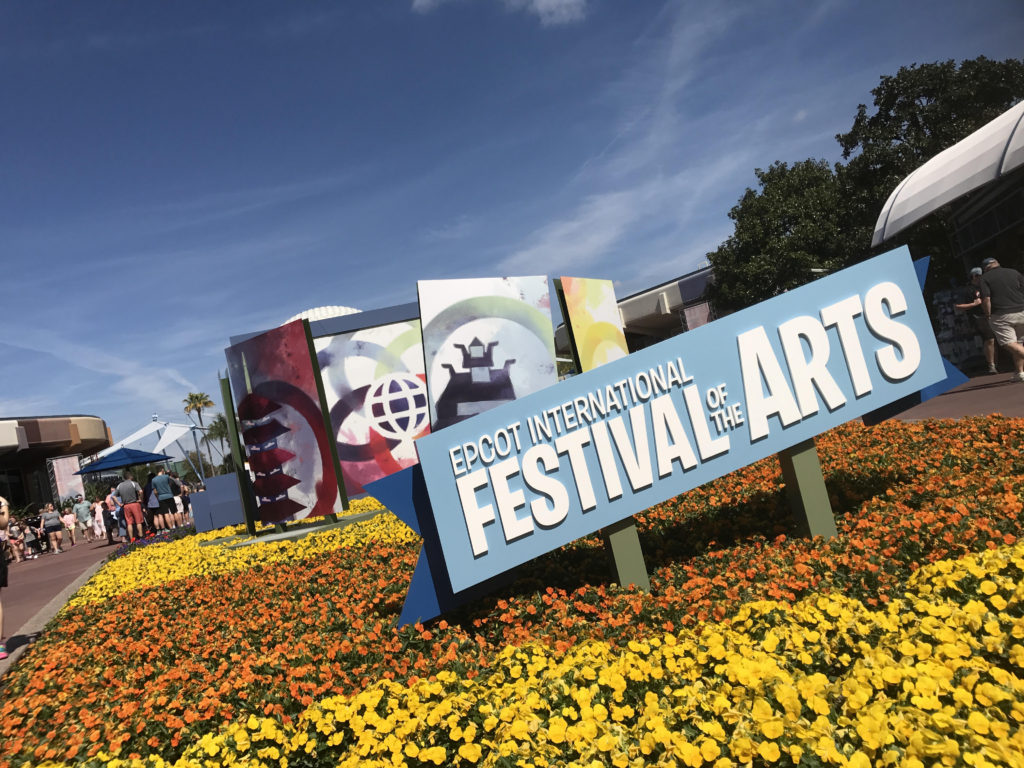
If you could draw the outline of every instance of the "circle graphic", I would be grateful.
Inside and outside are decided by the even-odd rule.
[[[419,377],[407,372],[388,374],[374,382],[365,399],[365,410],[375,430],[385,437],[401,441],[411,440],[420,434],[428,423],[427,397],[425,384]]]

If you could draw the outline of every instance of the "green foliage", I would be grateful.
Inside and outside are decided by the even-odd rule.
[[[1000,62],[981,57],[959,63],[949,61],[903,67],[894,75],[883,76],[872,93],[874,112],[861,103],[849,132],[837,135],[844,162],[830,169],[824,161],[810,159],[792,164],[777,162],[766,170],[755,170],[760,189],[748,189],[729,214],[735,223],[734,233],[708,257],[717,277],[711,295],[719,311],[730,311],[754,304],[820,276],[810,269],[836,270],[872,256],[871,238],[877,218],[888,196],[907,175],[931,158],[989,122],[1024,97],[1024,60],[1011,59]],[[962,281],[962,270],[953,257],[945,212],[938,212],[883,245],[881,251],[906,243],[915,257],[933,255],[932,284],[945,286],[951,276]]]
[[[835,172],[826,161],[810,159],[789,165],[778,161],[765,170],[755,169],[760,186],[758,191],[748,189],[728,215],[735,223],[734,233],[709,258],[714,268],[716,278],[712,298],[720,312],[741,308],[794,288],[854,261],[857,251],[855,243],[846,235],[842,196]]]
[[[217,474],[213,462],[208,460],[206,456],[198,454],[194,451],[187,451],[188,463],[188,469],[181,475],[181,480],[194,488],[198,486],[201,481],[198,475],[193,467],[202,469],[204,478],[208,478]]]

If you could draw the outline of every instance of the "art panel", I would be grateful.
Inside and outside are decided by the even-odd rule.
[[[563,310],[567,315],[566,321],[574,339],[582,371],[587,371],[605,363],[620,359],[629,354],[612,281],[608,280],[570,277],[562,277],[560,281],[564,298]]]
[[[435,431],[554,384],[557,378],[547,276],[418,281],[418,288],[428,399],[432,427]]]
[[[363,485],[413,465],[418,461],[413,440],[430,432],[420,321],[412,320],[387,324],[315,339],[314,343],[324,385],[326,400],[346,490],[351,495],[362,493]]]
[[[343,512],[347,501],[339,481],[334,444],[323,412],[319,369],[314,366],[311,339],[306,321],[297,320],[232,346],[226,350],[229,377],[237,407],[241,436],[254,474],[253,487],[257,497],[259,517],[264,523],[278,523]]]
[[[54,502],[58,506],[85,493],[83,478],[76,474],[81,468],[80,463],[80,455],[74,455],[52,458],[47,460],[48,471]]]

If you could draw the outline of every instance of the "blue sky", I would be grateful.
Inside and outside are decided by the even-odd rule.
[[[374,2],[62,3],[36,1],[0,4],[0,260],[4,289],[0,417],[86,412],[107,419],[116,440],[148,422],[151,413],[182,422],[181,401],[189,391],[205,391],[219,401],[217,378],[228,336],[274,326],[305,308],[336,304],[368,309],[415,300],[415,280],[513,274],[571,274],[614,279],[620,296],[690,271],[731,232],[727,212],[754,179],[753,170],[777,160],[840,159],[834,134],[847,129],[880,77],[908,64],[982,56],[1003,59],[1024,54],[1024,5],[1018,0],[663,2],[628,0],[380,0]]]

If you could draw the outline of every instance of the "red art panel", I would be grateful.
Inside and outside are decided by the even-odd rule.
[[[327,429],[321,403],[317,369],[311,356],[308,329],[304,321],[297,320],[228,348],[226,352],[232,389],[238,408],[239,427],[254,477],[253,486],[257,496],[260,519],[266,523],[277,523],[342,512],[346,498],[339,484],[332,438]]]

